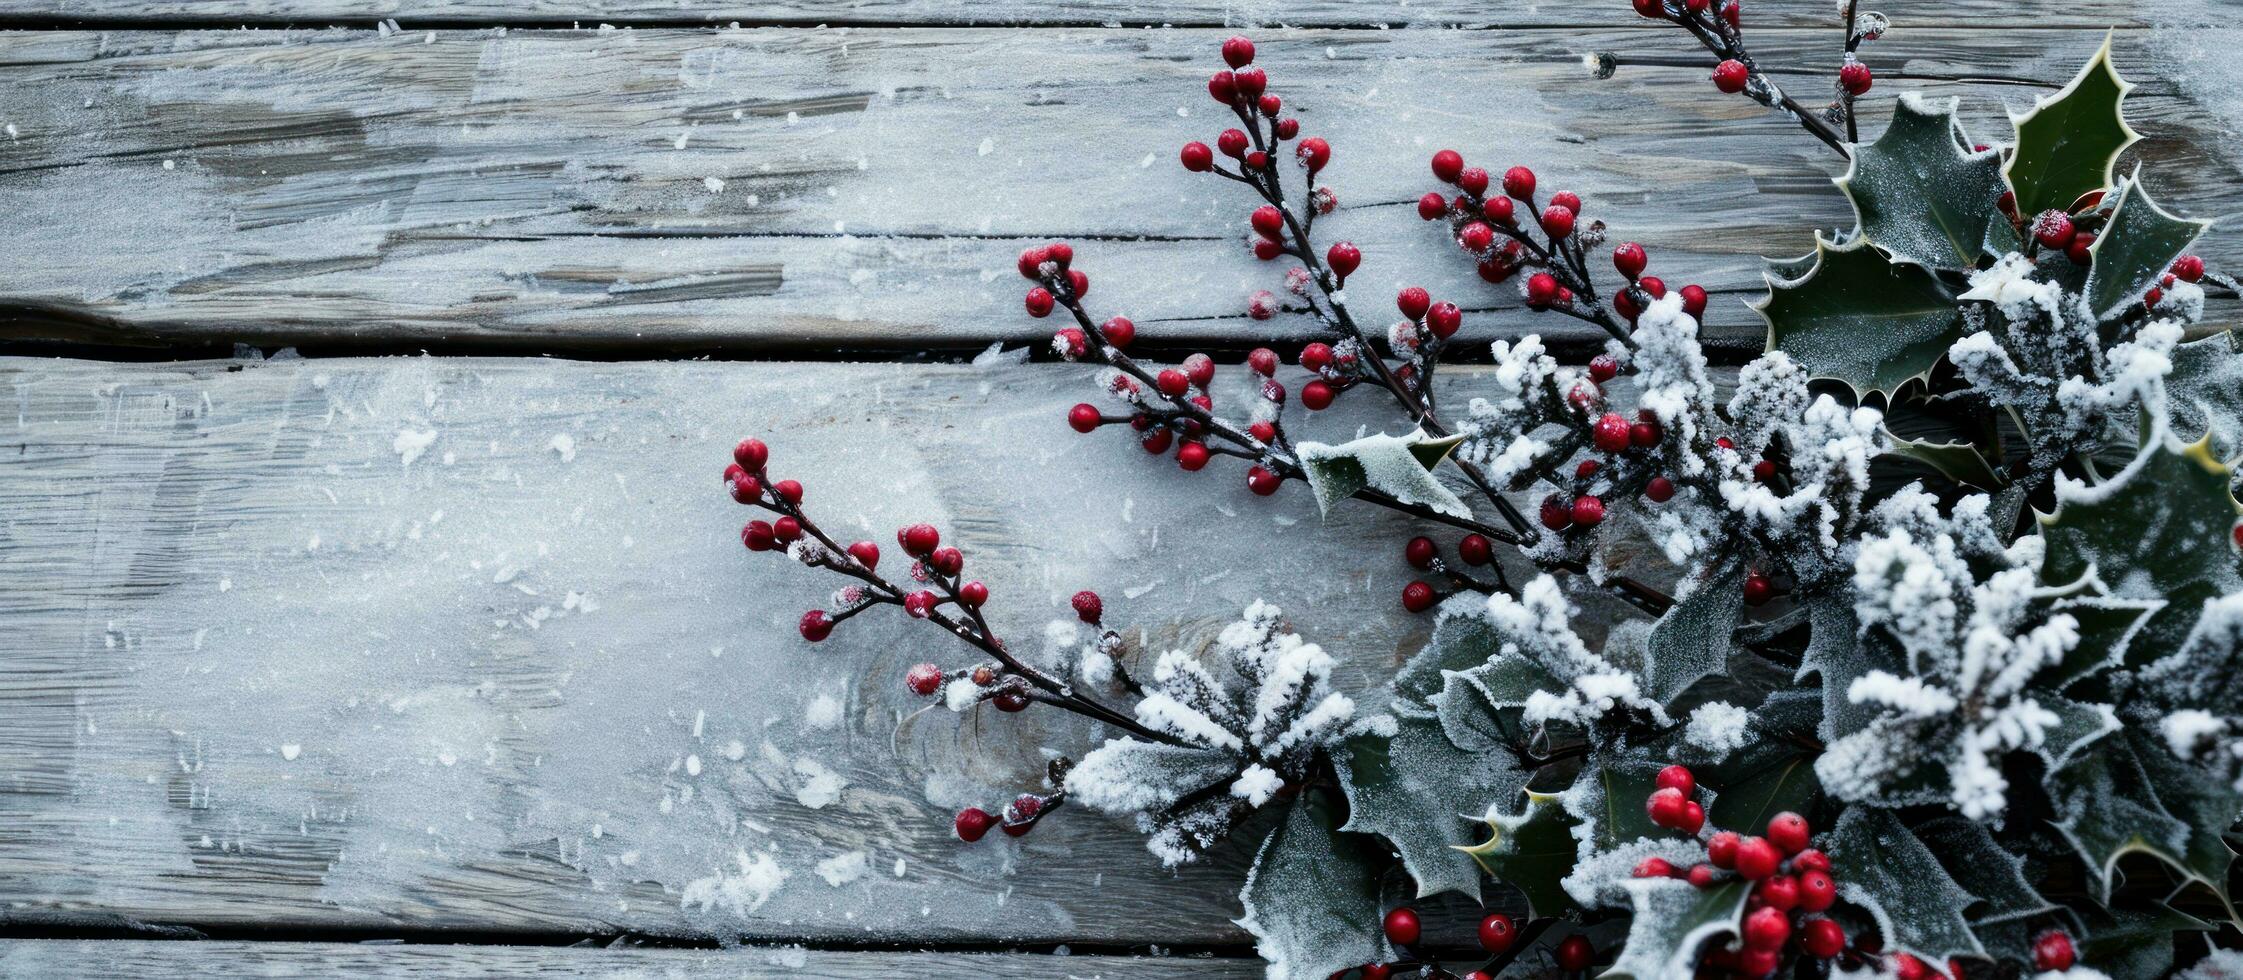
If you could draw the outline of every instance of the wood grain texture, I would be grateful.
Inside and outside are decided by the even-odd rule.
[[[911,952],[850,952],[755,948],[725,950],[611,949],[564,947],[157,941],[0,940],[0,975],[58,979],[135,977],[364,977],[376,980],[499,980],[503,978],[717,980],[773,975],[832,980],[899,977],[1016,976],[1091,978],[1124,977],[1150,980],[1249,980],[1263,975],[1258,960],[1167,957],[1072,956]]]
[[[0,297],[0,337],[124,344],[582,352],[633,355],[968,348],[1040,337],[1047,326],[1020,315],[1012,258],[1023,244],[1060,235],[1078,241],[1100,314],[1128,313],[1155,343],[1241,345],[1313,334],[1302,317],[1248,321],[1243,301],[1282,272],[1243,253],[1238,189],[1176,168],[1173,148],[1221,127],[1200,90],[1221,30],[764,29],[604,31],[33,32],[0,35],[0,80],[14,93],[0,145],[0,208],[11,216]],[[1568,31],[1282,31],[1264,36],[1262,61],[1312,132],[1332,138],[1341,211],[1319,229],[1365,246],[1359,295],[1418,281],[1468,307],[1476,335],[1586,335],[1571,321],[1519,311],[1515,286],[1488,286],[1412,212],[1431,149],[1451,144],[1494,166],[1530,161],[1549,187],[1574,187],[1619,236],[1649,245],[1655,273],[1717,292],[1708,331],[1739,347],[1757,345],[1763,328],[1739,300],[1759,288],[1757,255],[1804,252],[1811,228],[1850,224],[1833,155],[1784,120],[1706,86],[1702,58],[1678,32],[1599,28]],[[1897,31],[1868,51],[1880,74],[1872,115],[1904,88],[1963,96],[1976,129],[2004,134],[2001,115],[2068,77],[2102,32],[2039,30],[2023,45],[2005,31]],[[2239,210],[2229,123],[2160,73],[2178,57],[2152,32],[2121,35],[2120,60],[2143,82],[2132,99],[2149,181],[2165,200],[2201,217]],[[1829,30],[1758,31],[1760,55],[1811,99],[1811,70],[1832,61]],[[1593,81],[1580,59],[1599,50],[1618,55],[1618,77]]]
[[[1077,753],[1096,743],[1063,715],[929,712],[899,682],[911,662],[963,663],[960,645],[898,615],[869,616],[814,647],[793,635],[801,611],[825,603],[834,582],[738,546],[744,510],[719,491],[718,473],[742,433],[772,438],[775,473],[804,480],[812,507],[836,534],[883,541],[904,522],[932,520],[993,589],[992,618],[1018,645],[1035,648],[1074,590],[1095,586],[1155,651],[1202,642],[1255,597],[1281,605],[1305,637],[1335,642],[1348,688],[1375,688],[1430,626],[1396,608],[1409,525],[1368,507],[1343,507],[1325,524],[1305,490],[1254,498],[1233,464],[1190,475],[1111,434],[1086,439],[1064,429],[1063,411],[1091,388],[1084,368],[683,363],[598,364],[527,359],[327,359],[137,365],[0,359],[14,420],[0,444],[0,763],[0,906],[13,921],[496,933],[620,933],[776,941],[1240,943],[1235,894],[1251,839],[1177,875],[1163,871],[1124,824],[1065,811],[1027,837],[961,845],[948,833],[954,807],[999,804],[1040,777],[1039,741]],[[1343,437],[1381,417],[1352,397],[1310,430]],[[768,860],[787,878],[763,897],[738,872]],[[827,861],[865,857],[859,879]],[[1449,374],[1460,398],[1472,371]]]

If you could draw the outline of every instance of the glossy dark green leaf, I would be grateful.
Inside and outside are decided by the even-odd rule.
[[[2009,482],[2002,478],[1975,445],[1967,442],[1938,443],[1890,436],[1888,454],[1926,464],[1950,480],[1988,491],[1999,490]]]
[[[1892,934],[1884,937],[1887,949],[1909,952],[1936,964],[1955,956],[1978,956],[1983,951],[1964,914],[1978,898],[1961,887],[1920,839],[1892,811],[1868,806],[1848,807],[1831,834],[1828,848],[1844,899],[1874,911],[1880,921],[1889,925]]]
[[[1692,976],[1700,948],[1717,937],[1737,935],[1749,889],[1744,881],[1730,880],[1702,890],[1676,879],[1635,879],[1622,885],[1629,892],[1632,914],[1627,935],[1618,958],[1601,977],[1652,980]]]
[[[2140,185],[2138,168],[2135,176],[2120,180],[2112,216],[2089,250],[2092,257],[2084,289],[2091,308],[2099,318],[2108,318],[2143,296],[2210,223],[2177,217],[2157,205]]]
[[[1257,949],[1275,976],[1321,977],[1368,962],[1383,961],[1388,955],[1381,928],[1383,913],[1379,882],[1384,862],[1366,845],[1368,838],[1335,830],[1336,816],[1313,794],[1306,794],[1290,807],[1281,824],[1259,850],[1240,897],[1246,913],[1240,924],[1257,938]]]
[[[2123,99],[2132,86],[2118,76],[2110,60],[2109,38],[2065,88],[2040,100],[2024,114],[2011,116],[2017,139],[2003,170],[2015,194],[2018,212],[2029,217],[2049,209],[2066,209],[2083,194],[2111,187],[2113,167],[2119,154],[2140,137],[2123,120]]]
[[[1856,392],[1891,392],[1928,374],[1962,332],[1963,321],[1953,293],[1929,270],[1917,265],[1892,262],[1864,240],[1840,248],[1818,241],[1818,261],[1812,271],[1795,281],[1769,280],[1769,296],[1754,307],[1769,324],[1768,350],[1783,349],[1816,377],[1844,382]]]
[[[1517,813],[1490,813],[1487,822],[1491,835],[1480,844],[1460,849],[1478,862],[1489,875],[1522,891],[1536,917],[1557,914],[1575,905],[1559,883],[1573,869],[1579,853],[1574,831],[1579,822],[1552,796],[1529,793]]]
[[[1937,104],[1909,92],[1896,100],[1892,120],[1874,143],[1856,147],[1848,172],[1836,181],[1854,206],[1862,236],[1897,260],[1937,268],[1965,270],[1974,266],[1982,254],[1989,222],[2006,223],[1997,210],[1997,201],[2005,189],[2000,155],[1995,151],[1971,152],[1960,144],[1953,99]]]

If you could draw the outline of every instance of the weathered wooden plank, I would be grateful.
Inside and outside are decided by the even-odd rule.
[[[1145,5],[1102,0],[1061,4],[1023,2],[971,3],[961,0],[866,0],[841,9],[809,0],[767,0],[763,2],[693,3],[680,0],[436,0],[432,2],[352,4],[339,0],[179,0],[151,6],[122,0],[20,0],[9,7],[16,22],[99,20],[189,26],[361,26],[384,19],[402,19],[408,24],[490,24],[515,27],[614,24],[708,25],[741,24],[1015,25],[1479,27],[1530,28],[1630,27],[1644,24],[1627,3],[1605,0],[1573,4],[1452,0],[1173,0]],[[1990,0],[1962,0],[1927,9],[1894,9],[1906,27],[1992,26],[2005,28],[2140,26],[2175,22],[2213,24],[2209,6],[2174,3],[2175,11],[2117,0],[2076,0],[2020,23],[2015,7]],[[1752,24],[1763,26],[1832,26],[1837,15],[1828,5],[1810,2],[1761,2],[1749,6]]]
[[[1135,316],[1150,335],[1179,344],[1303,336],[1311,327],[1290,316],[1259,324],[1242,316],[1245,296],[1279,278],[1236,246],[1245,204],[1232,185],[1181,173],[1172,148],[1220,127],[1198,90],[1220,30],[771,30],[28,33],[0,35],[0,78],[13,94],[0,147],[0,208],[10,215],[0,336],[168,344],[660,352],[977,346],[1038,336],[1044,326],[1019,315],[1012,257],[1024,242],[1060,235],[1081,240],[1097,308]],[[1804,251],[1810,228],[1851,221],[1829,181],[1836,159],[1784,120],[1711,91],[1679,32],[1615,31],[1280,31],[1263,39],[1278,88],[1339,151],[1328,176],[1344,205],[1323,227],[1366,246],[1362,291],[1418,281],[1479,311],[1474,328],[1502,334],[1562,328],[1519,311],[1513,286],[1488,287],[1411,212],[1431,148],[1451,143],[1494,165],[1532,161],[1550,186],[1575,187],[1619,235],[1648,244],[1658,273],[1740,297],[1758,285],[1756,255]],[[2162,32],[2122,35],[2120,56],[2144,80],[2134,99],[2150,183],[2198,216],[2239,210],[2229,107],[2203,109],[2235,48],[2177,51]],[[2001,133],[2000,114],[2065,78],[2102,37],[2098,31],[2036,31],[2029,46],[2000,31],[1900,32],[1871,46],[1881,96],[1909,87],[1965,96],[1973,125]],[[1759,37],[1764,59],[1805,69],[1832,61],[1828,31],[1768,30]],[[1726,300],[1708,318],[1714,332],[1751,344],[1758,318]],[[1617,78],[1589,79],[1582,54],[1617,52]]]
[[[1091,386],[1086,368],[739,363],[595,363],[522,359],[327,359],[137,365],[7,358],[0,367],[15,419],[0,443],[0,815],[0,910],[19,921],[703,936],[773,941],[1232,943],[1244,846],[1175,876],[1163,871],[1124,825],[1065,812],[1026,837],[961,846],[947,832],[952,807],[1006,800],[1042,772],[1037,740],[1081,752],[1090,734],[1047,711],[959,716],[923,707],[898,681],[910,662],[962,663],[955,643],[897,616],[867,616],[813,648],[791,626],[833,583],[738,547],[743,510],[719,493],[717,473],[741,433],[769,433],[777,472],[800,478],[835,533],[886,540],[889,527],[930,519],[965,549],[1002,631],[1032,645],[1077,588],[1101,588],[1113,620],[1139,624],[1154,648],[1199,641],[1257,596],[1284,607],[1305,637],[1332,639],[1353,689],[1379,684],[1429,625],[1397,609],[1408,525],[1372,508],[1343,507],[1325,524],[1305,491],[1254,498],[1233,465],[1190,475],[1111,438],[1076,437],[1060,420]],[[1305,431],[1345,437],[1385,406],[1351,397]],[[741,863],[787,877],[766,895]],[[1462,398],[1471,371],[1447,373]]]
[[[315,943],[76,940],[0,940],[0,973],[16,977],[83,978],[211,976],[232,977],[348,976],[396,980],[495,980],[499,978],[664,978],[668,980],[711,980],[770,975],[838,980],[897,977],[998,976],[1129,977],[1150,980],[1245,980],[1263,975],[1259,960],[1215,958],[811,951],[792,948],[748,948],[725,950]]]

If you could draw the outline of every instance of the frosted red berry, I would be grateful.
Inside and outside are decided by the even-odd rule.
[[[944,682],[944,674],[938,666],[932,663],[922,663],[914,666],[906,673],[905,681],[908,689],[914,693],[923,696],[932,695],[942,687]]]
[[[1515,205],[1510,197],[1495,197],[1489,199],[1482,205],[1481,214],[1493,223],[1509,226],[1515,221]],[[1516,247],[1515,241],[1511,246]]]
[[[2066,248],[2074,238],[2075,226],[2070,217],[2062,212],[2052,209],[2043,212],[2035,219],[2032,229],[2033,237],[2045,248],[2060,249]]]
[[[1618,453],[1627,449],[1630,443],[1630,424],[1625,417],[1615,412],[1608,412],[1597,419],[1592,430],[1592,442],[1598,450],[1608,453]]]
[[[1455,181],[1457,186],[1468,194],[1476,197],[1484,193],[1490,185],[1490,175],[1483,168],[1466,168],[1459,173]]]
[[[1429,308],[1426,315],[1426,324],[1436,338],[1445,340],[1456,333],[1461,327],[1461,309],[1453,303],[1444,301]]]
[[[919,590],[904,597],[903,606],[906,613],[913,618],[925,619],[931,616],[939,600],[935,593],[929,590]]]
[[[1090,624],[1097,624],[1102,620],[1103,608],[1102,599],[1095,591],[1083,590],[1074,594],[1069,602],[1081,621]]]
[[[1661,770],[1655,778],[1655,785],[1662,789],[1676,789],[1685,799],[1694,796],[1696,792],[1696,783],[1694,775],[1688,767],[1681,765],[1669,765]]]
[[[1264,444],[1274,442],[1276,434],[1276,429],[1273,423],[1266,421],[1256,421],[1248,427],[1249,436]],[[1277,390],[1282,391],[1281,387]]]
[[[1326,343],[1314,342],[1304,346],[1299,358],[1299,364],[1302,368],[1315,372],[1321,372],[1331,365],[1333,358],[1333,349]]]
[[[1492,913],[1482,919],[1477,928],[1477,938],[1482,947],[1492,954],[1500,954],[1512,947],[1517,939],[1517,928],[1511,917],[1502,913]]]
[[[2197,283],[2202,279],[2205,268],[2203,260],[2197,255],[2182,255],[2172,264],[2171,271],[2180,280],[2191,283]]]
[[[1735,855],[1735,869],[1739,875],[1749,880],[1761,880],[1775,873],[1780,861],[1780,855],[1777,849],[1765,839],[1758,837],[1745,837],[1738,842]]]
[[[1659,789],[1650,794],[1646,801],[1646,812],[1653,823],[1662,827],[1676,827],[1684,821],[1684,811],[1689,801],[1683,793],[1676,789],[1670,787]]]
[[[1408,319],[1417,320],[1424,317],[1432,302],[1427,290],[1417,286],[1408,286],[1399,291],[1396,300],[1397,309]]]
[[[1313,178],[1329,161],[1331,154],[1330,145],[1321,137],[1310,137],[1301,141],[1296,148],[1296,157]]]
[[[736,502],[743,504],[756,504],[762,500],[763,488],[761,482],[755,477],[743,473],[729,482],[730,494]]]
[[[1575,223],[1575,212],[1561,205],[1553,204],[1543,210],[1540,219],[1540,226],[1552,239],[1562,239],[1572,234]]]
[[[1054,297],[1050,291],[1041,286],[1033,287],[1025,293],[1024,306],[1031,317],[1041,318],[1050,314],[1054,307]]]
[[[1608,354],[1600,354],[1590,360],[1587,369],[1590,378],[1600,384],[1609,381],[1619,374],[1619,363],[1614,357]]]
[[[1871,69],[1864,63],[1854,61],[1842,65],[1839,74],[1839,84],[1847,94],[1858,97],[1870,90],[1873,80]]]
[[[1173,443],[1174,435],[1173,431],[1165,427],[1152,430],[1140,441],[1141,448],[1150,455],[1161,455],[1166,453]]]
[[[2042,934],[2033,941],[2033,952],[2035,968],[2042,971],[2068,971],[2076,964],[2076,949],[2069,935],[2061,930],[2051,930]]]
[[[1600,461],[1593,459],[1583,459],[1576,467],[1575,474],[1577,479],[1590,480],[1601,468]]]
[[[1536,187],[1536,176],[1529,168],[1522,166],[1514,166],[1506,171],[1502,180],[1502,188],[1507,196],[1521,200],[1530,200]]]
[[[1606,508],[1599,496],[1584,494],[1574,499],[1570,511],[1573,524],[1583,528],[1592,528],[1601,523],[1605,516]]]
[[[1450,149],[1438,150],[1432,157],[1430,164],[1433,175],[1442,182],[1455,183],[1464,168],[1465,161],[1460,153]]]
[[[1255,45],[1251,40],[1243,36],[1234,36],[1225,40],[1221,46],[1221,54],[1226,63],[1235,69],[1243,67],[1251,63],[1255,56]]]
[[[1631,876],[1637,878],[1666,878],[1675,876],[1676,870],[1672,863],[1662,857],[1652,856],[1641,861],[1631,870]]]
[[[1715,884],[1718,876],[1714,867],[1710,864],[1701,863],[1691,867],[1684,877],[1694,888],[1705,889],[1711,887]]]
[[[1282,480],[1277,474],[1264,467],[1258,465],[1249,468],[1247,475],[1248,487],[1255,494],[1265,496],[1273,495],[1280,487]]]
[[[1707,840],[1708,859],[1714,866],[1724,869],[1734,869],[1742,838],[1732,831],[1718,831]]]
[[[1828,873],[1833,869],[1829,857],[1819,850],[1811,847],[1802,850],[1791,857],[1792,865],[1795,870],[1817,870]]]
[[[1102,415],[1096,407],[1087,403],[1079,403],[1070,409],[1068,417],[1069,427],[1080,433],[1090,433],[1103,424]]]
[[[1439,596],[1430,585],[1421,581],[1412,581],[1405,586],[1401,595],[1402,604],[1406,610],[1413,613],[1422,612],[1436,604]]]
[[[1769,819],[1766,829],[1767,839],[1787,855],[1796,854],[1807,848],[1811,835],[1811,828],[1805,818],[1794,812],[1784,811]]]
[[[880,557],[880,551],[877,545],[870,541],[857,541],[849,545],[846,549],[850,556],[865,568],[869,570],[877,567]]]
[[[766,465],[769,453],[767,445],[758,439],[748,438],[740,441],[734,449],[735,463],[751,474],[760,473]]]
[[[941,547],[930,553],[926,560],[929,567],[945,576],[954,576],[962,569],[963,559],[962,552],[954,547]]]
[[[1417,943],[1421,935],[1421,922],[1416,912],[1408,907],[1399,907],[1388,912],[1383,919],[1383,929],[1388,940],[1398,945],[1409,945]]]
[[[1613,252],[1613,260],[1616,270],[1632,282],[1642,273],[1648,262],[1647,252],[1639,243],[1627,242],[1616,246]]]
[[[1717,65],[1712,73],[1712,81],[1720,92],[1732,94],[1742,92],[1746,87],[1749,71],[1742,62],[1734,59],[1728,59]]]
[[[1170,398],[1179,398],[1186,394],[1189,389],[1189,379],[1182,371],[1171,369],[1164,369],[1155,377],[1156,388],[1164,395]]]
[[[1560,191],[1550,197],[1549,202],[1552,206],[1561,207],[1576,215],[1582,211],[1582,201],[1578,195],[1570,191]]]
[[[910,525],[899,530],[897,536],[900,547],[909,555],[916,557],[924,557],[933,551],[940,543],[940,533],[931,525],[922,523]]]
[[[1544,526],[1552,530],[1563,530],[1572,525],[1572,509],[1569,502],[1559,495],[1553,494],[1544,499],[1540,506],[1539,519]]]
[[[1529,277],[1525,289],[1526,304],[1531,308],[1542,309],[1549,307],[1556,300],[1560,287],[1555,277],[1548,273],[1538,272]]]
[[[978,842],[996,822],[996,817],[977,807],[969,807],[959,811],[954,820],[954,831],[961,840],[968,842]]]
[[[1629,444],[1636,448],[1647,448],[1657,445],[1662,436],[1663,428],[1655,421],[1638,421],[1630,425],[1629,436]]]
[[[802,637],[811,642],[820,642],[829,636],[834,626],[833,619],[823,610],[810,610],[803,615],[798,624],[798,629]]]

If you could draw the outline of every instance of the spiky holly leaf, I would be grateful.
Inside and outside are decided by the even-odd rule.
[[[2210,932],[2212,924],[2161,903],[2151,903],[2147,909],[2123,909],[2101,910],[2090,906],[2079,910],[2086,921],[2086,938],[2077,945],[2081,961],[2114,977],[2162,977],[2171,974],[2175,957],[2175,940],[2181,932]]]
[[[2139,184],[2139,166],[2134,175],[2121,179],[2110,219],[2089,250],[2092,257],[2084,291],[2091,308],[2099,319],[2109,317],[2140,298],[2212,222],[2180,218],[2162,209]]]
[[[1676,879],[1632,879],[1622,884],[1629,895],[1633,913],[1621,953],[1603,978],[1634,978],[1638,980],[1660,980],[1693,975],[1700,947],[1717,936],[1737,935],[1749,888],[1742,880],[1730,880],[1702,890]]]
[[[1986,825],[1960,816],[1945,816],[1916,825],[1912,831],[1961,888],[1979,900],[1967,913],[1971,925],[1982,932],[1990,924],[2035,917],[2056,907],[2042,896],[2026,875],[2022,859],[1994,840]]]
[[[2077,701],[2057,695],[2041,694],[2035,697],[2036,704],[2058,717],[2058,723],[2044,733],[2043,741],[2035,750],[2049,771],[2063,768],[2102,739],[2121,728],[2120,723],[2111,706]]]
[[[1651,821],[1645,803],[1657,787],[1657,774],[1664,767],[1646,760],[1613,759],[1598,762],[1584,769],[1569,795],[1570,801],[1586,808],[1591,824],[1591,840],[1599,853],[1644,838],[1665,838],[1672,834]],[[1711,792],[1701,792],[1699,799],[1709,806],[1714,802]]]
[[[1397,713],[1427,715],[1434,711],[1435,703],[1448,683],[1447,673],[1469,670],[1488,662],[1501,651],[1503,640],[1486,616],[1444,607],[1438,616],[1431,640],[1398,670],[1394,679],[1395,707]]]
[[[1856,148],[1847,173],[1835,180],[1853,204],[1862,236],[1900,261],[1936,268],[1970,269],[1981,256],[1989,221],[2003,222],[1996,206],[2004,188],[1998,151],[1968,152],[1955,115],[1956,100],[1934,103],[1907,92],[1896,103],[1892,121],[1874,143]]]
[[[1354,736],[1334,759],[1350,805],[1350,816],[1342,831],[1379,834],[1393,845],[1418,887],[1418,898],[1453,891],[1480,899],[1480,867],[1458,848],[1473,843],[1473,825],[1490,804],[1512,798],[1525,786],[1529,773],[1519,769],[1513,756],[1504,750],[1466,751],[1445,737],[1437,720],[1400,718],[1393,737],[1369,734]]]
[[[1517,712],[1535,692],[1564,690],[1566,683],[1534,661],[1522,656],[1504,655],[1472,669],[1447,674],[1448,683],[1435,703],[1441,726],[1450,739],[1469,748],[1519,742],[1521,733],[1516,725]]]
[[[1999,490],[2009,483],[1994,468],[1976,446],[1967,442],[1935,442],[1902,438],[1888,432],[1889,454],[1925,464],[1950,480],[1986,490]]]
[[[1831,835],[1829,851],[1842,896],[1871,914],[1885,938],[1887,949],[1909,952],[1936,964],[1956,955],[1979,956],[1983,951],[1964,914],[1978,898],[1960,886],[1921,840],[1889,809],[1855,805],[1845,811]]]
[[[1754,307],[1769,324],[1768,350],[1783,350],[1807,368],[1815,378],[1844,382],[1858,394],[1872,392],[1890,394],[1909,382],[1926,376],[1962,332],[1962,318],[1953,293],[1930,271],[1921,266],[1891,262],[1864,239],[1836,247],[1818,238],[1817,262],[1811,271],[1794,281],[1768,277],[1769,296]]]
[[[1237,923],[1254,935],[1271,978],[1319,978],[1389,956],[1380,926],[1383,913],[1379,885],[1381,862],[1365,845],[1367,838],[1335,831],[1336,817],[1318,797],[1308,793],[1290,807],[1279,827],[1261,846],[1240,896],[1246,915]]]
[[[2225,900],[2227,875],[2234,856],[2222,836],[2243,806],[2243,800],[2225,780],[2205,778],[2203,772],[2174,758],[2147,724],[2127,727],[2043,778],[2057,813],[2056,827],[2093,873],[2099,900],[2108,901],[2120,859],[2134,853],[2150,854],[2185,877],[2204,884]]]
[[[2049,585],[2068,585],[2092,576],[2108,594],[2139,600],[2161,600],[2168,604],[2151,615],[2133,649],[2163,652],[2179,649],[2207,599],[2243,589],[2231,533],[2240,509],[2229,491],[2231,470],[2212,456],[2208,441],[2182,446],[2161,428],[2152,432],[2134,462],[2102,483],[2091,487],[2061,478],[2056,487],[2057,511],[2039,518],[2047,546],[2041,579]]]
[[[1716,567],[1654,625],[1648,641],[1648,655],[1644,670],[1647,696],[1664,705],[1700,679],[1723,669],[1735,646],[1733,636],[1743,613],[1743,582],[1749,571],[1742,561],[1728,560]]]
[[[1579,821],[1568,812],[1555,796],[1528,792],[1524,808],[1517,814],[1500,813],[1492,808],[1485,818],[1491,833],[1486,842],[1458,849],[1473,858],[1489,875],[1520,890],[1527,898],[1532,914],[1538,917],[1556,914],[1575,905],[1559,882],[1574,868],[1578,855],[1578,844],[1573,832]]]
[[[2033,678],[2036,685],[2060,692],[2083,679],[2124,664],[2137,634],[2151,615],[2166,604],[2160,600],[2135,600],[2097,595],[2085,595],[2057,600],[2052,605],[2052,611],[2071,615],[2078,624],[2080,641],[2059,664],[2045,668]]]
[[[2226,331],[2177,346],[2170,356],[2174,367],[2165,382],[2173,430],[2185,439],[2209,435],[2218,458],[2232,460],[2243,453],[2243,351],[2238,350],[2233,331]]]
[[[1775,691],[1752,713],[1752,737],[1742,749],[1705,772],[1704,783],[1720,790],[1708,809],[1709,823],[1717,827],[1755,832],[1778,812],[1806,812],[1820,785],[1813,771],[1814,756],[1806,747],[1814,744],[1821,712],[1818,694],[1810,691]]]
[[[1456,436],[1432,439],[1417,431],[1404,438],[1380,433],[1336,445],[1312,442],[1298,443],[1297,454],[1322,512],[1328,514],[1334,504],[1366,489],[1382,492],[1407,503],[1422,505],[1449,516],[1470,517],[1470,508],[1433,475],[1432,470],[1462,439]]]
[[[2069,84],[2054,94],[2041,99],[2027,112],[2010,116],[2017,141],[2002,171],[2015,193],[2018,213],[2029,217],[2049,209],[2066,209],[2083,194],[2111,187],[2113,167],[2120,153],[2141,137],[2125,123],[2122,102],[2132,85],[2119,77],[2110,61],[2110,36]]]

